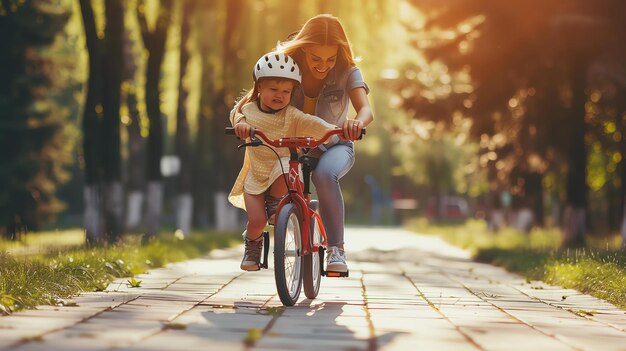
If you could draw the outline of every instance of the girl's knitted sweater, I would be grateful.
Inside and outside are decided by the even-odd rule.
[[[326,132],[338,128],[315,116],[307,114],[292,106],[288,106],[274,113],[266,113],[260,110],[256,102],[249,102],[243,106],[240,114],[234,108],[230,115],[233,125],[237,122],[244,121],[253,127],[262,131],[271,139],[277,139],[283,137],[308,137],[321,138]],[[245,209],[243,197],[244,192],[255,195],[264,193],[279,176],[288,172],[289,160],[289,150],[285,148],[273,148],[281,158],[284,169],[281,169],[280,163],[273,152],[265,147],[250,147],[245,150],[244,162],[241,170],[229,195],[229,201],[236,207]]]

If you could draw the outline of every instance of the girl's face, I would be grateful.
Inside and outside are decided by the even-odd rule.
[[[265,109],[279,110],[287,106],[290,102],[291,96],[294,86],[294,82],[286,79],[284,80],[268,79],[259,82],[259,98],[262,108]]]
[[[324,45],[314,45],[302,49],[305,54],[305,61],[313,77],[319,80],[321,80],[325,78],[330,70],[335,66],[337,61],[338,47],[337,45],[332,45],[328,46]]]

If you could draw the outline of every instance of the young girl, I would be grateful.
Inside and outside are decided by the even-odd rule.
[[[301,81],[300,69],[292,58],[280,52],[272,52],[265,55],[258,60],[253,69],[254,87],[236,106],[230,117],[237,136],[242,139],[249,139],[251,127],[261,129],[269,138],[276,139],[282,137],[309,136],[320,139],[327,131],[338,128],[315,116],[306,114],[290,105],[292,94]],[[288,168],[283,168],[273,152],[265,147],[246,148],[243,166],[229,196],[229,201],[235,206],[246,210],[248,219],[245,234],[245,252],[240,268],[249,271],[259,270],[262,247],[262,232],[270,217],[270,223],[280,199],[287,193],[287,187],[282,175],[288,172]],[[281,156],[283,167],[289,167],[289,149],[276,147],[275,151]]]

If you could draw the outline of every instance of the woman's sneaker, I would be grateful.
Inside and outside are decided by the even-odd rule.
[[[241,263],[240,268],[246,271],[256,271],[260,269],[260,263],[263,244],[263,236],[260,236],[258,239],[254,240],[245,239],[245,249],[244,256]]]
[[[326,264],[326,271],[337,272],[341,272],[343,273],[349,271],[346,262],[346,255],[343,249],[335,246],[329,246],[327,251]]]

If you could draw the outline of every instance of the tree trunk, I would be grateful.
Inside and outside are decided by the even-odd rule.
[[[126,92],[125,99],[130,121],[127,128],[128,138],[128,158],[126,167],[127,189],[128,195],[126,209],[126,218],[124,227],[124,231],[137,230],[141,224],[145,185],[145,143],[144,139],[141,135],[141,116],[138,107],[138,100],[135,83],[136,73],[137,67],[133,53],[133,43],[130,36],[130,32],[126,30],[123,37],[124,43],[124,80],[128,85]]]
[[[127,206],[125,228],[126,231],[129,231],[138,229],[142,222],[144,197],[144,192],[139,190],[130,190],[128,194],[127,201]]]
[[[147,193],[147,212],[146,216],[147,230],[147,239],[152,238],[156,236],[160,229],[160,224],[162,207],[163,197],[163,186],[162,181],[156,181],[152,180],[148,182]]]
[[[189,192],[184,193],[178,193],[176,200],[176,222],[178,230],[182,231],[183,235],[187,235],[191,233],[192,226],[193,204],[193,195]]]
[[[239,69],[237,56],[240,49],[240,36],[236,35],[237,31],[240,26],[240,22],[242,17],[242,9],[246,8],[243,0],[228,0],[226,6],[226,26],[222,44],[222,61],[224,66],[223,73],[223,77],[224,89],[227,94],[232,93],[234,89],[235,80],[232,78],[237,76],[236,72]],[[224,134],[222,129],[221,134]]]
[[[177,229],[181,229],[184,235],[190,234],[191,228],[191,216],[193,209],[193,197],[191,196],[192,184],[192,178],[191,159],[189,139],[189,127],[186,104],[188,95],[188,90],[185,86],[184,81],[186,75],[189,58],[189,53],[187,49],[187,44],[189,39],[191,15],[195,7],[195,2],[188,0],[183,2],[183,7],[181,23],[180,54],[180,66],[178,90],[178,94],[177,122],[175,144],[176,152],[180,161],[180,171],[178,175],[178,193],[176,203],[176,221]]]
[[[237,77],[237,54],[242,46],[241,35],[237,33],[242,16],[243,0],[232,0],[227,2],[226,29],[222,43],[222,60],[224,64],[222,80],[224,84],[222,88],[217,91],[208,99],[212,99],[212,116],[210,128],[211,132],[210,138],[213,164],[220,168],[219,172],[215,172],[216,166],[211,169],[211,184],[213,188],[213,203],[218,227],[233,229],[239,226],[238,211],[229,204],[226,197],[236,178],[241,163],[231,161],[240,159],[241,156],[234,147],[224,149],[223,145],[230,145],[233,137],[224,135],[224,128],[230,125],[228,117],[236,91],[232,77]]]
[[[107,226],[107,240],[112,243],[114,243],[118,241],[122,232],[123,204],[123,189],[121,181],[105,182],[105,204],[104,208],[105,216],[105,222]]]
[[[100,153],[100,116],[102,116],[102,102],[103,87],[101,47],[101,40],[97,37],[94,14],[89,0],[80,0],[80,4],[86,39],[86,44],[89,54],[89,75],[87,93],[82,121],[83,137],[83,153],[85,165],[85,212],[84,217],[87,243],[94,244],[101,240],[103,235],[101,231],[102,225],[100,220],[101,205],[99,187],[101,177],[100,170],[101,166]]]
[[[622,205],[623,198],[621,194],[620,188],[615,186],[614,181],[607,184],[608,187],[606,196],[608,201],[608,233],[615,233],[621,229],[621,219],[623,210]]]
[[[163,132],[160,107],[158,107],[159,102],[158,81],[158,73],[156,73],[157,77],[147,78],[146,89],[146,101],[148,114],[150,122],[149,133],[147,144],[147,151],[148,155],[147,162],[147,173],[148,185],[147,206],[148,236],[156,236],[160,227],[160,217],[162,206],[162,177],[160,167],[160,163],[163,153]],[[149,73],[148,77],[152,76]]]
[[[194,149],[194,172],[195,176],[193,180],[194,212],[194,221],[197,226],[208,227],[215,223],[212,197],[214,190],[214,182],[212,182],[212,169],[214,169],[214,155],[212,139],[211,120],[214,116],[213,109],[213,97],[215,93],[215,85],[216,81],[215,70],[211,55],[214,41],[206,39],[198,35],[198,40],[197,44],[200,48],[201,62],[201,74],[199,110],[197,134]],[[214,2],[200,2],[203,11],[198,11],[200,31],[213,34],[217,29],[217,17]]]
[[[618,121],[616,121],[620,129],[622,137],[620,143],[620,149],[622,157],[620,164],[621,188],[620,195],[622,202],[621,204],[622,208],[622,217],[621,226],[620,230],[622,239],[622,249],[626,249],[626,133],[626,120],[621,116],[623,115],[618,114]],[[626,102],[621,98],[620,109],[622,112],[626,107]],[[618,93],[618,96],[622,95],[626,93],[626,89],[620,89],[621,94]]]
[[[531,209],[534,217],[534,222],[538,225],[544,227],[545,217],[543,202],[543,198],[544,194],[543,190],[542,177],[540,173],[529,173],[526,178],[526,196],[528,199],[528,205]]]
[[[102,122],[102,138],[101,142],[103,146],[103,168],[105,188],[104,198],[105,206],[106,230],[108,239],[111,243],[117,241],[122,232],[123,204],[123,193],[121,181],[120,122],[120,106],[121,102],[120,91],[122,81],[123,65],[123,9],[121,0],[107,0],[106,5],[106,19],[104,61],[104,83],[103,106],[104,116]]]
[[[145,147],[145,139],[141,136],[140,115],[138,108],[137,96],[135,90],[131,88],[126,97],[126,102],[129,113],[130,123],[128,130],[128,152],[129,156],[127,169],[128,173],[128,181],[127,185],[128,189],[128,195],[126,211],[126,215],[125,230],[136,230],[141,224],[144,194],[145,176],[145,159],[144,155]]]
[[[84,192],[85,209],[84,214],[84,222],[86,233],[86,240],[88,244],[97,244],[101,239],[100,235],[102,226],[100,207],[101,209],[100,192],[97,185],[91,184],[93,185],[85,185]]]
[[[585,242],[584,238],[586,226],[587,193],[588,189],[586,181],[587,152],[584,138],[585,134],[585,105],[587,98],[585,91],[587,67],[584,60],[580,58],[574,58],[571,69],[572,85],[571,123],[572,129],[572,143],[570,148],[569,161],[569,167],[567,175],[567,194],[566,207],[564,211],[564,238],[562,246],[567,247],[579,247],[584,246]]]
[[[160,106],[160,93],[159,84],[160,70],[164,55],[166,38],[171,16],[172,0],[161,0],[159,14],[154,32],[149,31],[143,10],[143,2],[139,3],[137,14],[141,29],[145,47],[148,52],[148,60],[146,72],[146,83],[145,87],[146,97],[146,109],[150,123],[147,147],[148,151],[147,166],[148,191],[147,202],[148,237],[155,237],[159,231],[163,189],[160,164],[163,153],[163,135],[162,116]]]
[[[195,142],[194,169],[195,176],[193,180],[194,182],[194,214],[195,222],[198,226],[203,227],[210,226],[214,222],[212,214],[213,210],[211,199],[212,197],[212,189],[210,181],[213,155],[210,145],[210,133],[211,105],[209,97],[212,95],[213,75],[212,67],[208,59],[204,58],[208,56],[202,50],[202,69],[200,106],[198,120],[198,136]]]

